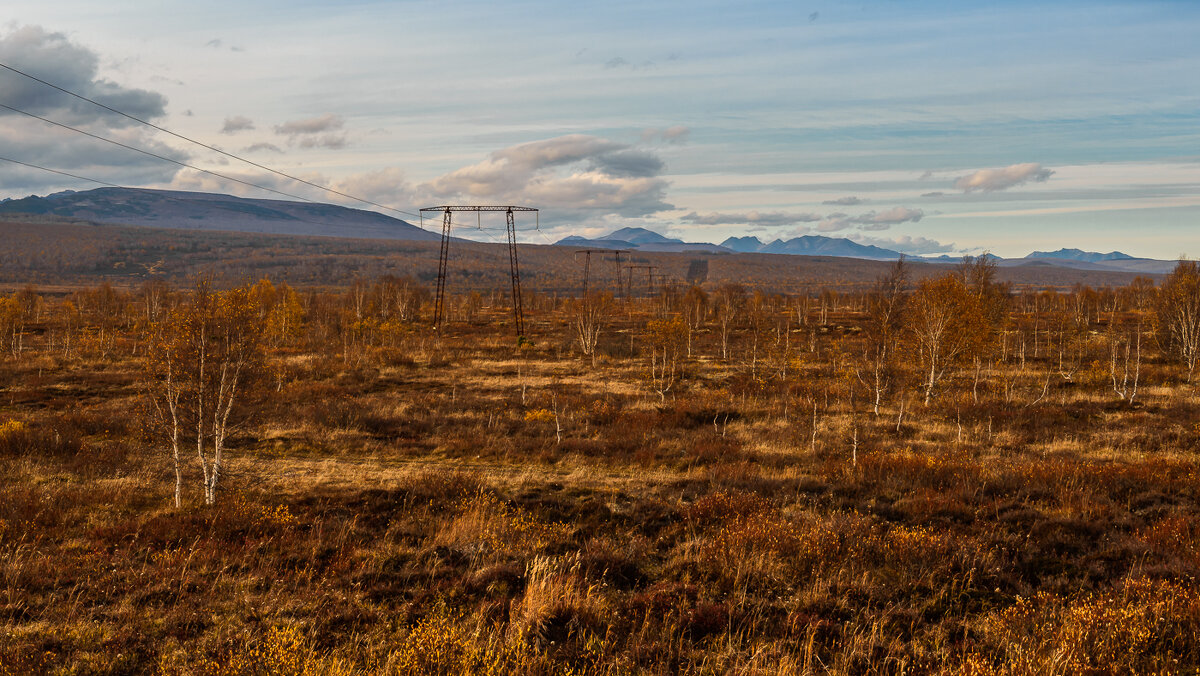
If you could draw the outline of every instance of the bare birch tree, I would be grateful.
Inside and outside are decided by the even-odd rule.
[[[224,465],[224,455],[230,433],[245,420],[265,369],[261,341],[263,328],[249,288],[240,288],[221,293],[212,290],[209,281],[202,279],[189,299],[172,310],[152,326],[152,339],[145,363],[146,391],[157,415],[158,429],[170,441],[176,476],[176,505],[181,504],[182,482],[182,445],[194,442],[201,472],[204,504],[214,505]]]

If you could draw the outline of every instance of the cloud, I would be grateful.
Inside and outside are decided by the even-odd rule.
[[[300,120],[289,121],[275,127],[276,134],[291,136],[313,134],[337,130],[344,128],[344,119],[340,116],[330,113],[322,116]]]
[[[664,128],[651,127],[644,129],[641,134],[641,139],[643,143],[647,143],[660,142],[670,144],[683,144],[688,141],[690,134],[690,128],[684,125],[674,125],[663,129]]]
[[[785,226],[819,221],[823,218],[819,214],[809,213],[764,212],[755,211],[736,213],[719,213],[715,212],[702,214],[692,211],[680,219],[685,222],[700,225],[740,225],[771,226]]]
[[[223,40],[218,38],[214,38],[206,42],[204,46],[213,49],[221,49],[225,47],[225,44]],[[240,52],[245,51],[241,46],[231,45],[227,48],[234,52]]]
[[[639,63],[633,63],[622,57],[619,56],[611,58],[603,64],[605,70],[620,69],[628,69],[636,71],[651,68],[655,66],[655,62],[651,60],[645,60]]]
[[[236,115],[237,116],[227,117],[221,130],[222,134],[230,134],[242,131],[256,129],[252,120],[244,116]]]
[[[634,177],[648,177],[655,176],[661,173],[665,167],[664,162],[657,156],[649,152],[639,150],[629,149],[603,154],[593,158],[591,168],[595,171],[599,171],[613,176]]]
[[[1029,182],[1045,182],[1055,171],[1043,168],[1040,163],[1023,163],[1001,168],[979,170],[966,176],[959,177],[955,182],[954,187],[965,192],[981,191],[986,192],[1002,190]]]
[[[865,203],[867,200],[854,196],[849,196],[831,200],[822,201],[822,204],[827,205],[852,206]]]
[[[823,221],[817,226],[817,230],[823,232],[834,232],[856,227],[860,231],[880,231],[905,222],[919,222],[925,215],[924,210],[905,207],[895,207],[880,212],[872,211],[863,214],[852,216],[841,212],[827,215]]]
[[[331,187],[341,192],[382,204],[398,206],[402,208],[406,205],[411,205],[414,199],[415,188],[408,180],[404,171],[397,168],[385,168],[385,169],[352,175],[335,182]],[[364,208],[360,202],[346,200],[346,204],[359,208]]]
[[[933,198],[945,196],[946,193],[941,191],[935,191],[931,192],[923,193],[922,192],[921,197],[929,198]]]
[[[495,159],[505,161],[517,167],[528,170],[564,165],[628,148],[628,146],[598,137],[580,134],[573,134],[540,141],[529,142],[496,151],[492,155]]]
[[[331,201],[327,194],[298,184],[294,181],[276,175],[258,171],[234,169],[222,169],[219,173],[252,185],[240,183],[190,169],[181,169],[168,184],[170,189],[201,192],[221,193],[245,197],[289,200],[293,198],[253,188],[253,184],[288,194],[306,197],[315,201]],[[329,185],[329,178],[316,173],[295,174],[318,185]]]
[[[341,116],[330,113],[318,117],[289,121],[274,127],[275,134],[288,137],[288,143],[303,148],[315,148],[320,147],[334,149],[339,149],[347,146],[347,136],[342,131],[344,127],[344,120]]]
[[[902,236],[894,238],[881,238],[855,234],[848,238],[859,243],[877,246],[912,255],[925,255],[949,253],[957,248],[954,243],[942,243],[935,240],[923,237]]]
[[[815,231],[826,233],[831,232],[836,232],[850,228],[853,224],[849,221],[849,217],[844,214],[832,214],[817,225]]]
[[[284,151],[279,147],[274,144],[267,142],[259,142],[246,147],[243,152],[269,151],[276,153],[283,153]]]
[[[859,222],[897,224],[907,222],[916,222],[921,220],[924,216],[924,212],[920,209],[916,209],[905,207],[895,207],[878,213],[872,211],[867,214],[857,217]]]
[[[0,124],[0,148],[4,148],[4,155],[20,161],[117,185],[136,186],[170,181],[181,167],[174,164],[60,130],[49,129],[41,122],[29,119],[12,119]],[[49,172],[3,162],[0,166],[0,183],[8,194],[44,194],[65,188],[88,189],[99,187],[96,183],[76,180]],[[105,135],[117,141],[180,161],[187,161],[187,155],[156,141],[140,129],[103,130]]]
[[[0,35],[0,61],[81,95],[143,119],[155,119],[165,115],[166,99],[161,94],[146,90],[125,87],[111,81],[98,78],[99,56],[92,50],[72,42],[66,35],[47,31],[39,26],[20,26]],[[125,128],[137,123],[13,73],[9,73],[0,80],[0,100],[10,106],[41,115],[75,126],[95,123],[101,129]],[[14,115],[7,111],[0,111],[0,115]]]
[[[13,159],[118,185],[141,185],[171,181],[180,166],[77,134],[16,113],[0,111],[0,148]],[[100,55],[63,35],[35,26],[20,26],[0,33],[0,61],[30,74],[146,120],[160,118],[165,114],[166,97],[152,91],[125,87],[117,83],[97,77]],[[179,161],[186,161],[188,155],[154,138],[153,133],[128,119],[13,73],[0,77],[0,102],[100,136]],[[8,194],[42,194],[65,188],[90,189],[98,185],[12,163],[0,163],[0,183]]]
[[[666,165],[653,153],[596,136],[574,134],[515,145],[495,151],[481,162],[455,170],[416,187],[419,198],[432,202],[454,201],[526,204],[546,209],[550,218],[547,222],[591,222],[610,217],[637,218],[674,208],[663,201],[668,182],[660,176]]]

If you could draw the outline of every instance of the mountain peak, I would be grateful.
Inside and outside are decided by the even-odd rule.
[[[0,203],[0,214],[15,213],[53,215],[102,223],[190,230],[219,230],[261,233],[412,240],[438,240],[440,235],[380,213],[328,204],[238,197],[224,194],[152,189],[107,187],[84,191],[63,191],[43,197],[34,196]]]
[[[1035,251],[1024,257],[1028,259],[1039,258],[1066,259],[1087,262],[1099,262],[1117,260],[1131,260],[1132,256],[1117,251],[1113,251],[1108,253],[1090,252],[1075,248],[1063,248],[1056,251],[1049,252]]]
[[[721,243],[721,246],[743,253],[751,253],[760,251],[765,244],[755,236],[731,237]]]
[[[625,227],[612,232],[606,236],[598,238],[604,240],[614,240],[630,242],[637,244],[664,243],[683,243],[683,240],[670,238],[648,229],[639,227]]]

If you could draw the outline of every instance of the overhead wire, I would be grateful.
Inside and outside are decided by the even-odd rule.
[[[61,175],[80,180],[88,181],[100,184],[108,187],[121,188],[122,186],[115,184],[58,170],[52,169],[38,165],[0,156],[0,161],[4,161],[44,171]]]
[[[50,119],[0,102],[0,107],[92,138],[139,153],[213,176],[240,184],[291,198],[313,203],[319,203],[314,200],[271,188],[199,167],[194,165],[130,145],[62,123]]]
[[[286,173],[175,132],[82,95],[59,86],[1,62],[0,67],[98,107],[180,139],[279,176],[326,191],[330,193],[376,207],[413,217],[419,217],[417,214],[362,198]]]
[[[138,123],[217,153],[282,177],[362,203],[420,219],[420,227],[424,229],[423,214],[414,213],[355,196],[272,168],[175,132],[57,85],[4,63],[0,63],[0,69],[4,69]],[[203,168],[74,127],[0,102],[0,107],[82,135],[164,161],[225,180],[274,194],[311,203],[321,203],[311,199]],[[122,186],[6,158],[0,158],[14,163],[112,187]],[[547,243],[551,243],[541,230],[539,223],[535,228]],[[485,236],[494,240],[486,231]],[[479,226],[480,231],[486,230]]]
[[[109,187],[124,189],[129,189],[128,187],[85,176],[70,173],[6,157],[0,156],[0,161],[4,161],[27,167],[86,181],[97,183]],[[175,202],[193,204],[206,202],[206,201],[182,197],[171,191],[161,191],[162,198]],[[318,226],[329,229],[335,229],[340,226],[331,223],[315,221],[289,214],[291,220]],[[273,234],[267,232],[253,234]],[[345,236],[354,240],[355,237]],[[298,233],[306,236],[306,233]]]

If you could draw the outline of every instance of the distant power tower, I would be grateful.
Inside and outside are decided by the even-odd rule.
[[[631,265],[627,267],[629,273],[630,295],[632,295],[633,278],[634,270],[645,270],[647,274],[647,296],[654,296],[654,274],[658,267],[653,265]]]
[[[478,214],[486,212],[504,212],[506,216],[506,227],[508,239],[515,333],[519,339],[524,336],[523,315],[519,268],[516,241],[515,212],[532,212],[537,215],[540,211],[535,208],[516,206],[454,206],[444,205],[435,207],[420,208],[421,214],[437,212],[443,213],[443,222],[435,305],[434,324],[436,329],[441,330],[445,304],[445,292],[452,214],[458,212],[474,212]]]
[[[575,257],[577,261],[580,254],[584,255],[583,282],[583,296],[587,297],[589,290],[591,259],[591,253],[603,253],[603,250],[591,249],[584,249],[575,252]]]
[[[618,296],[622,297],[627,296],[623,282],[623,278],[621,260],[621,255],[627,255],[631,252],[628,250],[615,250],[614,253],[615,266],[617,290]]]

